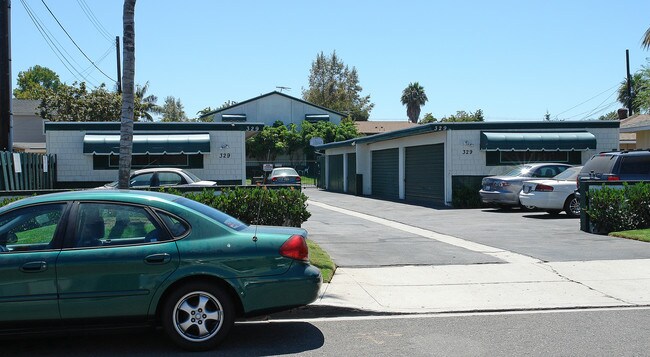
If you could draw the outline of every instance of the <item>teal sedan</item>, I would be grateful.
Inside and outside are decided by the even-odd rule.
[[[0,332],[64,329],[78,329],[146,325],[161,326],[171,340],[186,350],[208,350],[223,341],[236,319],[271,313],[309,304],[317,298],[322,279],[318,269],[309,264],[305,230],[298,228],[248,225],[213,208],[179,196],[145,191],[88,190],[31,197],[0,207]]]

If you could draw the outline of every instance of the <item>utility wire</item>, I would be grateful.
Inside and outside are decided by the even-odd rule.
[[[47,44],[68,71],[79,81],[84,81],[95,87],[97,86],[80,72],[76,68],[57,46],[57,42],[62,47],[55,38],[53,38],[47,29],[29,6],[24,0],[21,0],[21,2],[31,20]],[[63,51],[67,52],[64,47]],[[78,77],[84,78],[82,80]]]
[[[555,115],[555,119],[558,119],[559,115],[560,115],[567,112],[572,110],[579,106],[584,104],[603,94],[621,85],[619,84],[614,85],[616,86],[611,87],[604,91],[588,99],[583,102],[576,105],[566,110]]]
[[[102,36],[110,43],[114,43],[114,36],[111,35],[101,23],[97,17],[96,17],[91,9],[84,0],[77,0],[78,4],[86,16]]]
[[[102,71],[84,52],[77,44],[72,38],[70,35],[50,9],[44,0],[41,0],[41,1],[47,9],[49,13],[53,16],[57,23],[77,48],[90,63],[105,76],[110,80],[114,82],[118,82],[112,78]]]

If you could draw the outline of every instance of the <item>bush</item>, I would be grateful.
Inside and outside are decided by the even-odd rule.
[[[624,183],[622,189],[604,185],[598,189],[591,189],[588,196],[589,202],[589,207],[586,211],[591,221],[598,232],[608,233],[614,231],[623,231],[637,229],[650,228],[650,184],[642,183],[631,185]]]
[[[183,196],[218,209],[248,224],[252,224],[300,227],[311,215],[307,210],[306,202],[307,198],[301,191],[292,188],[268,189],[266,187],[244,188],[239,188],[232,189],[224,189],[220,195],[215,195],[214,190],[204,190],[200,192],[188,192]]]

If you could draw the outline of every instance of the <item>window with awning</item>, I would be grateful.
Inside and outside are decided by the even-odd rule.
[[[132,151],[134,155],[157,154],[201,154],[210,152],[210,137],[209,133],[195,133],[193,134],[139,134],[133,136],[133,147]],[[119,154],[120,135],[96,134],[85,134],[83,142],[83,153],[91,155],[104,155]]]
[[[481,132],[480,145],[480,149],[484,151],[583,151],[596,149],[596,138],[592,133],[586,132]]]

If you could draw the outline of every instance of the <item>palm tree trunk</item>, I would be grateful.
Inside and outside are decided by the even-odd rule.
[[[125,0],[123,10],[123,73],[122,80],[123,86],[120,143],[118,188],[125,189],[129,187],[129,181],[132,159],[133,127],[134,119],[134,84],[135,62],[135,34],[134,13],[136,0]]]

